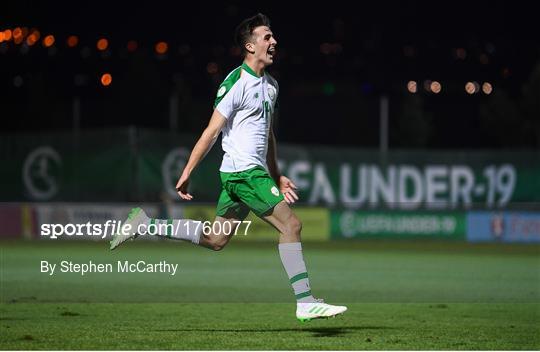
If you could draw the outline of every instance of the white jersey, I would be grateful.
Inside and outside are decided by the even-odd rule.
[[[245,63],[244,63],[228,75],[218,90],[214,107],[228,120],[222,130],[222,146],[224,153],[220,171],[225,172],[236,172],[243,171],[256,166],[261,166],[268,170],[266,161],[269,133],[279,89],[276,80],[267,73],[260,77]]]

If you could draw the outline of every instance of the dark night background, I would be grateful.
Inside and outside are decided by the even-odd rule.
[[[280,82],[280,115],[276,132],[280,141],[298,144],[317,144],[377,147],[379,137],[379,98],[388,95],[390,103],[390,148],[474,149],[483,148],[538,148],[540,144],[540,46],[537,13],[530,2],[500,1],[451,2],[389,1],[347,3],[239,2],[128,2],[98,1],[79,3],[17,1],[4,4],[0,16],[0,30],[22,27],[39,29],[41,40],[33,46],[3,41],[0,45],[0,98],[3,131],[73,130],[73,100],[80,101],[80,129],[110,128],[131,125],[166,130],[170,129],[170,100],[176,100],[177,122],[175,131],[199,134],[209,119],[217,86],[242,61],[233,42],[233,29],[243,19],[260,11],[269,15],[278,44],[279,57],[269,70]],[[467,81],[488,82],[493,86],[492,94],[466,94],[465,85]],[[442,90],[437,95],[422,88],[426,79],[441,82]],[[155,53],[154,46],[158,41],[168,42],[168,52],[162,56]],[[55,35],[55,45],[46,49],[40,41],[48,34]],[[100,76],[107,72],[112,74],[112,84],[106,88],[100,84]],[[99,52],[95,45],[99,38],[108,38],[109,48]],[[71,48],[65,44],[69,35],[79,36],[78,46]],[[418,93],[407,92],[407,83],[410,79],[418,82]],[[126,49],[129,40],[137,41],[137,49],[131,52]]]

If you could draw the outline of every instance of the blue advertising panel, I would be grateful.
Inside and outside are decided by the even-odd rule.
[[[540,212],[517,212],[495,211],[472,211],[467,213],[467,240],[471,242],[522,242],[526,243],[535,242],[540,242]]]

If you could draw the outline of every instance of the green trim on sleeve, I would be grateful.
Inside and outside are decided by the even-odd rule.
[[[231,72],[225,79],[220,86],[217,92],[217,94],[214,103],[214,108],[218,105],[225,96],[231,89],[236,82],[240,79],[241,71],[241,66]]]

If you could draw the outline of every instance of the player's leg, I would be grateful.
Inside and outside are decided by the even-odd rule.
[[[208,234],[203,233],[200,237],[199,245],[213,250],[218,251],[222,250],[227,244],[235,232],[237,227],[241,222],[242,220],[236,218],[234,214],[228,214],[224,217],[220,216],[216,216],[214,221],[211,225],[212,229],[212,232]]]
[[[164,219],[150,218],[141,207],[131,209],[127,219],[117,233],[113,237],[110,243],[110,249],[113,250],[129,239],[134,239],[141,235],[154,235],[171,239],[182,240],[191,242],[195,244],[199,244],[200,236],[202,232],[202,222],[189,219]]]
[[[148,235],[154,235],[170,239],[188,241],[196,245],[200,245],[215,250],[220,250],[228,243],[231,234],[234,234],[237,226],[249,213],[249,209],[243,204],[237,201],[233,201],[227,192],[223,190],[219,198],[217,209],[217,215],[213,223],[205,224],[203,222],[189,219],[161,219],[151,218],[147,216],[143,209],[139,208],[132,209],[122,227],[123,234],[116,233],[110,243],[110,249],[113,250],[129,239],[134,239],[141,234]],[[205,230],[209,227],[210,231],[205,234]]]
[[[249,209],[233,195],[232,195],[224,188],[219,197],[216,209],[216,216],[214,221],[211,225],[212,231],[210,234],[201,233],[199,245],[200,245],[213,250],[218,251],[224,248],[236,231],[237,226],[246,218],[249,212]]]
[[[270,213],[267,213],[261,217],[273,226],[280,232],[279,245],[280,258],[291,283],[297,302],[297,306],[296,315],[299,320],[304,321],[321,318],[334,317],[344,312],[348,309],[343,306],[337,306],[326,304],[321,299],[316,299],[312,296],[306,265],[304,261],[301,242],[301,232],[302,226],[301,222],[285,201],[282,201],[274,206]]]
[[[241,220],[235,217],[235,213],[226,214],[223,216],[216,216],[215,220],[207,226],[204,222],[187,219],[159,219],[149,218],[141,208],[133,208],[124,225],[129,224],[131,229],[127,231],[127,235],[117,233],[111,242],[111,249],[115,249],[128,239],[135,238],[141,234],[154,235],[171,239],[187,241],[214,250],[218,251],[224,248],[234,233]],[[209,230],[205,234],[205,229]]]
[[[282,263],[288,275],[296,297],[297,302],[315,302],[315,298],[312,296],[305,262],[304,262],[301,243],[301,232],[302,226],[301,222],[284,200],[282,200],[268,213],[261,217],[279,231],[280,235],[279,240],[279,252]]]

